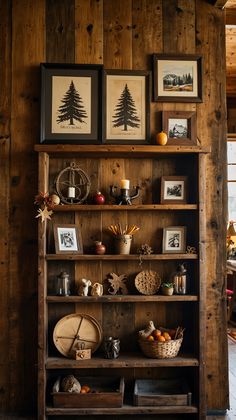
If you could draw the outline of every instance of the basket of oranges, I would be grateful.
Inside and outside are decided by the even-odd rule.
[[[175,329],[168,329],[160,327],[161,328],[155,328],[149,335],[141,334],[139,332],[139,345],[144,355],[150,358],[157,358],[159,359],[172,358],[177,356],[179,352],[183,339],[183,328],[179,327]]]

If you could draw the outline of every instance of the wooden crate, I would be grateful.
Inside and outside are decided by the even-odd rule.
[[[78,379],[81,385],[88,385],[92,391],[84,394],[79,393],[59,392],[52,392],[53,402],[54,407],[67,408],[86,408],[119,407],[123,406],[124,386],[124,378],[96,377],[83,377]]]
[[[163,379],[157,380],[141,379],[135,381],[134,392],[134,405],[139,406],[160,406],[167,405],[172,406],[181,405],[191,405],[192,395],[186,383],[183,379]]]

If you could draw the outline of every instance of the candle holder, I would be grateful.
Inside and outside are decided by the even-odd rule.
[[[120,190],[120,194],[119,196],[116,192],[117,187],[115,186],[110,186],[110,195],[116,200],[116,204],[121,205],[130,205],[132,204],[132,200],[138,197],[140,188],[139,186],[136,186],[135,191],[136,192],[132,195],[129,194],[130,189],[125,189],[121,188]]]

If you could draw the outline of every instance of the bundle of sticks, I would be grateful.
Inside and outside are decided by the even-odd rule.
[[[112,233],[112,234],[116,236],[119,235],[132,235],[136,233],[140,228],[138,226],[134,225],[127,225],[126,223],[124,230],[122,227],[120,223],[117,224],[108,226],[108,228]]]

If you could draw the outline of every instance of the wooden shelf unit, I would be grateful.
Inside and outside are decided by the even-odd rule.
[[[44,420],[51,416],[88,416],[89,420],[104,415],[112,417],[122,415],[132,416],[142,414],[147,418],[164,414],[167,420],[169,414],[191,419],[205,419],[204,345],[205,341],[205,229],[204,225],[205,219],[205,154],[210,151],[196,146],[186,147],[182,146],[90,145],[38,145],[34,148],[39,154],[39,191],[53,193],[53,184],[56,174],[72,161],[79,163],[82,169],[86,171],[92,180],[91,195],[98,189],[105,193],[107,204],[59,205],[53,209],[52,221],[45,223],[39,222],[39,307],[38,408],[38,420]],[[125,401],[121,408],[53,408],[48,384],[56,377],[62,374],[91,371],[93,376],[100,375],[121,375],[131,385],[136,378],[172,377],[185,375],[192,389],[193,401],[192,406],[141,407]],[[188,295],[165,296],[160,294],[149,296],[131,293],[127,295],[104,295],[100,297],[82,297],[77,295],[74,288],[73,295],[63,297],[52,294],[53,281],[60,271],[68,271],[75,285],[81,277],[90,278],[92,282],[104,282],[108,273],[115,272],[122,274],[126,273],[131,279],[142,269],[153,269],[159,273],[163,279],[168,279],[181,261],[186,262],[189,275]],[[52,333],[57,321],[64,316],[74,312],[91,314],[102,326],[104,336],[108,335],[119,336],[121,343],[121,352],[118,359],[112,360],[103,358],[100,348],[88,361],[78,361],[66,358],[58,353],[53,344]],[[151,359],[144,356],[138,348],[137,339],[137,331],[143,328],[151,318],[157,326],[173,327],[181,324],[186,330],[180,354],[176,358],[168,359]],[[81,230],[84,249],[84,254],[54,254],[53,223],[64,224],[77,224]],[[188,176],[189,188],[188,204],[160,204],[160,176],[183,175]],[[162,254],[162,231],[165,226],[187,226],[187,244],[196,248],[197,254]],[[118,221],[122,223],[134,223],[142,227],[133,239],[130,255],[114,255],[112,237],[107,230],[107,226]],[[131,179],[131,185],[143,185],[139,196],[131,206],[119,206],[109,203],[109,186],[119,184],[121,178]],[[108,249],[106,255],[94,255],[92,249],[93,241],[102,239]],[[136,249],[143,243],[148,243],[153,249],[153,254],[142,256],[142,266]]]

